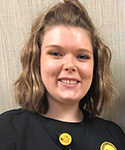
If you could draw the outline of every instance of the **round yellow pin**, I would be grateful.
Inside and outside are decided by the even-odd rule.
[[[118,150],[116,148],[112,143],[108,142],[103,142],[100,148],[100,150]]]
[[[66,133],[62,133],[59,138],[60,143],[65,146],[69,146],[67,145],[71,144],[72,140],[72,138],[70,134]]]

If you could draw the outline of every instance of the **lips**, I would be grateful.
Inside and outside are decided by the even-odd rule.
[[[63,78],[62,78],[60,79],[59,80],[59,81],[65,84],[72,85],[79,83],[80,81],[76,79]]]

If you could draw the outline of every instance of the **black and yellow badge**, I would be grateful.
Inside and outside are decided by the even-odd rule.
[[[70,144],[71,144],[72,140],[72,136],[71,138],[70,134],[66,133],[62,133],[59,137],[59,140],[62,145],[67,146]]]
[[[100,148],[100,150],[118,150],[116,148],[112,143],[108,142],[103,142]]]

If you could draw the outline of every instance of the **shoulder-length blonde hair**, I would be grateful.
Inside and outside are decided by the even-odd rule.
[[[103,110],[106,104],[111,101],[113,95],[112,92],[113,87],[111,81],[112,77],[111,72],[109,66],[111,57],[111,53],[108,47],[103,43],[99,37],[93,24],[86,10],[82,4],[77,0],[67,0],[63,3],[60,2],[46,12],[43,13],[35,22],[32,27],[30,38],[24,47],[21,54],[22,70],[23,70],[21,74],[17,80],[14,85],[15,89],[15,97],[19,104],[24,108],[37,112],[44,114],[48,111],[48,104],[46,96],[46,89],[45,89],[41,79],[40,68],[40,59],[41,47],[44,35],[48,29],[54,26],[59,25],[72,26],[76,27],[80,27],[88,31],[93,46],[94,62],[94,68],[93,79],[92,84],[86,96],[81,99],[79,105],[82,110],[83,108],[89,111],[91,116],[99,115]]]

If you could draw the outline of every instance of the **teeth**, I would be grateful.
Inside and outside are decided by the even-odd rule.
[[[78,82],[75,80],[61,80],[61,82],[68,84],[74,84]]]

